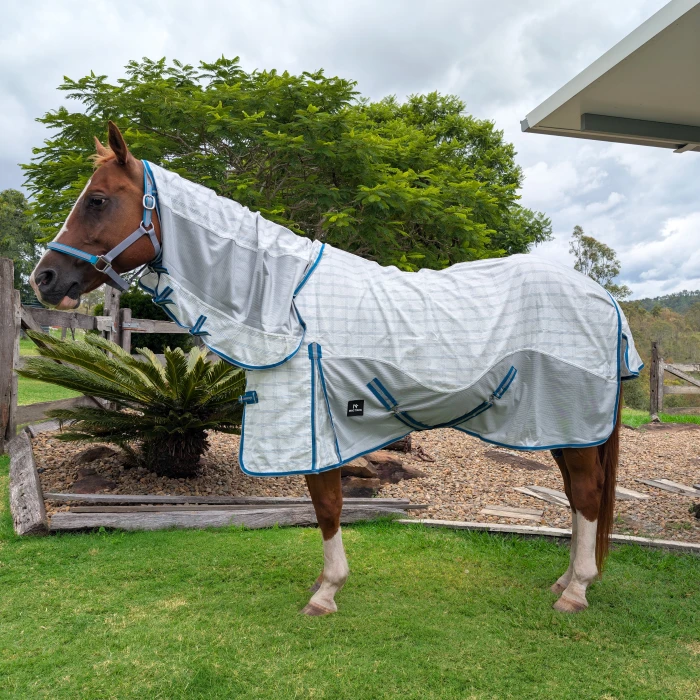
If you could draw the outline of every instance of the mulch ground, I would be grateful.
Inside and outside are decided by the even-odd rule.
[[[417,517],[488,522],[537,524],[521,520],[482,515],[478,512],[486,506],[500,505],[543,509],[542,526],[570,527],[570,516],[568,510],[519,493],[513,486],[539,485],[563,491],[562,478],[549,452],[524,453],[495,448],[458,431],[446,429],[413,434],[413,454],[396,454],[425,473],[426,477],[383,486],[379,496],[409,498],[411,502],[429,504],[429,509],[413,512]],[[700,542],[700,522],[688,510],[700,500],[659,490],[637,482],[639,478],[665,478],[689,485],[700,483],[700,426],[671,428],[622,429],[618,484],[652,496],[646,501],[617,501],[615,531],[619,533],[695,542]],[[100,476],[114,482],[114,486],[100,492],[121,494],[216,495],[239,496],[306,496],[304,477],[251,478],[243,474],[238,467],[238,437],[219,434],[210,435],[211,448],[205,457],[199,476],[188,480],[159,477],[142,469],[127,468],[118,456],[92,462],[88,465],[75,465],[75,457],[86,447],[57,441],[51,433],[43,433],[32,441],[44,492],[67,492],[80,477],[79,470],[90,466]],[[437,461],[433,463],[422,461],[415,452],[420,447]],[[47,503],[49,513],[66,508]]]

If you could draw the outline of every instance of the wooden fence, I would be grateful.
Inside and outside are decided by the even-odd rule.
[[[17,425],[41,420],[45,411],[54,408],[63,408],[96,400],[83,397],[26,406],[17,406],[17,376],[13,370],[20,366],[19,343],[21,329],[38,330],[47,326],[68,329],[96,330],[128,351],[131,351],[132,333],[185,333],[189,332],[173,322],[131,318],[131,309],[120,309],[120,293],[110,287],[105,288],[104,316],[91,316],[76,312],[29,307],[21,304],[19,292],[14,289],[14,266],[11,260],[0,257],[0,454],[4,454],[6,443],[15,436]]]
[[[700,372],[700,363],[669,363],[660,357],[658,343],[653,341],[650,371],[650,413],[653,420],[658,419],[658,414],[664,411],[664,396],[668,395],[689,394],[700,394],[700,380],[690,376],[688,372]],[[665,372],[691,385],[664,385]]]

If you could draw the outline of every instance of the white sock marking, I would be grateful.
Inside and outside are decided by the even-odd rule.
[[[342,541],[341,529],[339,529],[333,537],[323,542],[324,558],[323,580],[318,591],[312,597],[310,602],[329,610],[336,611],[337,607],[333,597],[341,589],[348,577],[349,569]]]

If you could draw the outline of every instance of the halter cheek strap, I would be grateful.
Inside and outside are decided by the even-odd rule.
[[[154,248],[156,258],[161,253],[161,247],[156,235],[152,218],[153,210],[158,207],[157,193],[155,182],[149,163],[144,160],[144,181],[143,212],[142,221],[140,227],[104,255],[95,255],[68,245],[57,242],[52,242],[47,245],[48,249],[71,256],[89,263],[100,273],[107,275],[109,279],[106,284],[122,291],[126,291],[131,283],[119,275],[112,267],[112,263],[120,254],[143,236],[147,234]]]

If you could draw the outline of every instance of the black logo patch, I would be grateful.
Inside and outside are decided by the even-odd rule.
[[[364,400],[348,401],[347,414],[348,417],[359,416],[363,416],[364,410]]]

